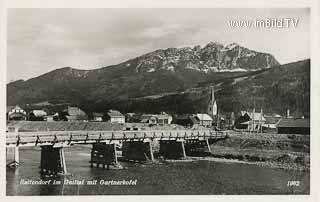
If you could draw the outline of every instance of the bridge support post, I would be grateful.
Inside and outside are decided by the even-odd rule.
[[[40,169],[40,173],[43,175],[52,175],[63,174],[63,175],[67,173],[66,165],[63,147],[55,147],[51,145],[47,145],[49,146],[41,146],[41,156]]]
[[[202,140],[194,139],[196,140],[186,140],[186,142],[185,146],[187,155],[193,156],[196,155],[201,155],[210,154],[211,152],[211,150],[208,139]]]
[[[184,141],[168,140],[160,140],[160,148],[159,155],[165,157],[163,158],[176,159],[186,158],[186,153],[184,143]]]
[[[12,161],[6,165],[11,168],[17,168],[19,165],[19,147],[17,146],[13,147],[8,147],[6,150],[8,160],[9,159],[12,159],[9,157],[8,159],[8,155],[10,156],[10,153],[12,157],[13,155]]]
[[[10,147],[6,149],[6,154],[8,155],[9,152],[9,156],[11,154],[13,154],[13,157],[11,162],[6,165],[11,168],[16,168],[18,167],[20,162],[19,159],[19,147],[17,146],[13,146],[15,147]],[[19,131],[19,128],[11,128],[9,127],[8,131],[16,133],[15,134],[15,136],[17,136]]]
[[[123,142],[122,152],[122,156],[127,160],[142,161],[154,161],[153,149],[152,148],[151,142],[135,141],[129,141],[127,142]]]
[[[110,165],[117,165],[118,163],[116,151],[116,144],[98,143],[94,143],[92,148],[91,155],[91,159],[90,164],[92,168],[95,162],[97,169],[101,164],[104,169],[107,165],[107,169],[109,169]]]

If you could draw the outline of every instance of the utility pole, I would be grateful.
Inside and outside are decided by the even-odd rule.
[[[261,128],[261,135],[263,131],[262,122],[263,110],[261,107],[260,118],[260,124],[259,124]]]
[[[253,111],[252,120],[253,128],[252,126],[253,132],[259,132],[259,127],[260,123],[259,123],[258,127],[258,131],[255,130],[255,115],[256,99],[256,94],[257,88],[262,88],[262,85],[255,85],[251,86],[253,87]],[[260,97],[259,99],[261,99]],[[262,99],[264,99],[263,97]],[[258,121],[260,122],[260,120]]]
[[[254,102],[253,114],[252,117],[253,121],[253,125],[252,130],[253,128],[253,134],[255,131],[255,100]]]

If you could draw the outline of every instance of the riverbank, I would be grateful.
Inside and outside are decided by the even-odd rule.
[[[171,163],[182,163],[198,161],[209,161],[221,163],[235,163],[239,164],[256,165],[262,167],[271,168],[275,168],[287,170],[304,171],[309,171],[310,169],[309,167],[295,163],[287,163],[272,161],[250,161],[240,160],[235,158],[229,159],[221,157],[188,157],[187,159],[175,160],[164,160],[164,162]]]
[[[245,133],[229,131],[229,138],[224,140],[219,141],[211,145],[211,156],[219,159],[234,160],[238,160],[242,162],[254,163],[255,164],[261,166],[294,170],[310,170],[310,137],[305,135],[292,135],[268,133],[259,134]]]

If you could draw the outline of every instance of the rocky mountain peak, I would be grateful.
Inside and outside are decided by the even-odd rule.
[[[213,48],[211,47],[216,48],[222,48],[223,46],[224,45],[220,43],[215,41],[213,43],[212,41],[210,42],[206,45],[205,44],[204,48],[208,48],[210,47]]]
[[[174,72],[186,69],[190,69],[206,73],[210,72],[229,71],[252,71],[267,68],[274,66],[279,65],[278,61],[270,54],[254,51],[241,46],[235,42],[225,45],[225,46],[217,42],[210,42],[202,48],[198,45],[192,48],[190,47],[161,49],[144,55],[140,57],[136,58],[137,62],[135,69],[136,72],[152,72],[165,70]]]

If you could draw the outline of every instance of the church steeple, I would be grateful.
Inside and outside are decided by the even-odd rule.
[[[215,101],[214,92],[214,88],[212,85],[211,90],[210,102],[213,103]]]
[[[214,88],[213,86],[209,89],[211,89],[210,100],[208,106],[208,113],[212,118],[217,115],[217,105],[214,94]]]

